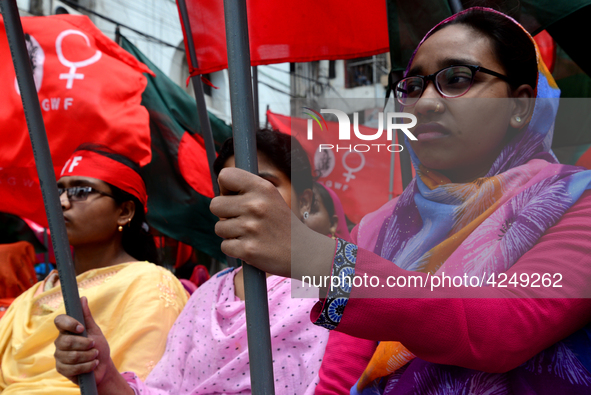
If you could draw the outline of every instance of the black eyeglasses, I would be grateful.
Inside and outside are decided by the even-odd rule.
[[[483,72],[499,78],[509,83],[508,77],[480,66],[472,65],[453,65],[444,68],[432,74],[425,76],[418,75],[404,78],[398,81],[394,85],[394,91],[398,102],[404,106],[412,106],[418,101],[427,85],[429,81],[433,82],[437,90],[443,97],[450,98],[454,98],[459,97],[467,93],[473,84],[476,72]]]
[[[88,186],[74,186],[76,187],[64,188],[58,187],[59,196],[63,196],[62,195],[65,191],[70,202],[79,201],[83,201],[87,200],[88,196],[93,193],[96,193],[105,196],[110,197],[114,199],[114,196],[104,192],[98,190],[92,187]]]

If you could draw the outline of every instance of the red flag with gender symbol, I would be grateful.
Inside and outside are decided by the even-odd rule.
[[[44,17],[25,17],[21,19],[50,147],[56,178],[73,151],[81,144],[88,142],[103,144],[144,166],[151,161],[149,118],[147,110],[140,104],[147,82],[143,72],[152,73],[149,69],[107,37],[86,16],[56,15]],[[0,18],[0,55],[5,61],[0,64],[0,91],[3,95],[0,111],[0,210],[30,219],[46,227],[47,223],[30,140],[27,128],[21,99],[12,62],[7,61],[11,56],[2,18]]]
[[[341,201],[346,215],[353,223],[358,223],[363,216],[378,209],[387,202],[390,196],[390,178],[394,176],[393,183],[392,198],[402,194],[402,186],[399,155],[395,154],[394,173],[391,173],[391,165],[392,151],[397,152],[400,148],[386,138],[386,132],[379,138],[369,144],[357,144],[353,142],[339,141],[339,123],[322,120],[323,128],[317,127],[313,139],[307,139],[307,126],[309,119],[284,116],[267,111],[268,122],[276,129],[286,134],[290,134],[299,141],[307,153],[312,165],[312,169],[319,182],[331,188],[338,196]],[[372,135],[376,133],[374,129],[359,125],[359,132],[366,135]]]

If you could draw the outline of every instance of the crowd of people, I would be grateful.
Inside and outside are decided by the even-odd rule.
[[[413,140],[406,141],[417,174],[401,195],[365,217],[350,231],[337,193],[316,180],[308,156],[295,138],[269,129],[256,131],[258,176],[236,168],[232,138],[222,144],[214,165],[222,193],[211,201],[210,211],[220,219],[216,226],[223,251],[266,272],[275,394],[591,394],[591,299],[587,289],[591,279],[591,171],[558,163],[550,148],[560,93],[530,34],[512,18],[491,9],[471,8],[444,20],[428,32],[411,57],[403,78],[392,86],[396,101],[417,118]],[[0,320],[0,392],[4,394],[78,394],[77,375],[94,371],[99,395],[251,394],[243,271],[233,267],[214,274],[190,294],[172,273],[158,265],[158,255],[146,223],[147,193],[136,163],[106,147],[86,143],[75,151],[59,176],[58,188],[83,306],[85,326],[65,313],[57,271],[21,291]],[[304,275],[339,280],[322,289],[306,288],[300,281]],[[432,277],[483,278],[477,286],[441,281],[434,288]],[[432,287],[384,287],[392,278],[425,282]],[[353,282],[353,278],[374,277],[381,286]],[[533,281],[546,273],[551,275],[553,287]],[[19,244],[22,254],[33,255],[31,249]]]

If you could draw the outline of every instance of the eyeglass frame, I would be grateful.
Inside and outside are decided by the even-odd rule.
[[[406,107],[411,107],[415,105],[421,97],[427,87],[428,82],[432,81],[438,93],[445,98],[456,98],[465,95],[471,88],[474,82],[475,76],[478,71],[494,76],[510,84],[511,84],[509,77],[481,66],[461,64],[459,65],[453,65],[447,66],[434,73],[426,76],[418,75],[408,76],[398,80],[392,84],[393,88],[392,89],[397,101],[402,105]],[[442,72],[453,67],[466,67],[471,70],[472,76],[470,84],[464,93],[456,96],[449,96],[443,93],[436,82],[436,77]],[[423,85],[422,91],[416,102],[410,105],[401,103],[397,95],[397,88],[399,83],[406,79],[413,78],[417,78],[417,77],[422,79]]]
[[[113,195],[107,193],[96,189],[96,188],[89,186],[76,186],[67,188],[58,187],[58,193],[60,198],[65,193],[68,200],[71,202],[86,201],[89,195],[94,192],[100,195],[109,197],[115,199]],[[71,197],[75,194],[69,192],[75,190],[85,189],[87,192],[86,198],[81,200],[72,200]]]

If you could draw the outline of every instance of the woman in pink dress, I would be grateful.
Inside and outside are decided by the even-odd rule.
[[[65,315],[55,321],[61,333],[55,343],[58,371],[75,382],[75,375],[94,370],[99,393],[107,395],[120,394],[164,395],[191,394],[251,394],[244,298],[243,270],[230,268],[215,275],[195,291],[169,333],[165,354],[144,383],[132,372],[118,373],[109,357],[109,346],[86,308],[85,315],[89,335],[87,339],[67,334],[76,331],[77,321]],[[268,274],[267,281],[275,387],[277,394],[313,394],[319,379],[319,370],[328,336],[326,329],[312,325],[308,318],[316,300],[309,298],[291,298],[292,280]],[[309,160],[301,146],[289,136],[269,130],[262,130],[257,133],[258,167],[262,187],[276,191],[298,219],[308,218],[312,201],[312,180]],[[222,146],[214,167],[217,174],[234,165],[233,140],[229,139]]]
[[[310,318],[315,324],[361,339],[353,342],[340,359],[333,360],[333,367],[345,372],[353,366],[360,376],[350,392],[354,394],[591,394],[591,289],[591,256],[589,252],[591,236],[591,171],[558,163],[550,148],[560,92],[540,57],[532,36],[512,18],[490,9],[472,8],[446,19],[428,33],[414,53],[403,79],[392,86],[397,101],[417,119],[417,126],[410,129],[414,139],[406,141],[417,175],[400,197],[364,217],[352,234],[352,242],[320,236],[294,219],[289,226],[277,219],[288,213],[275,192],[262,190],[258,179],[236,168],[221,174],[219,181],[226,194],[212,201],[211,211],[222,218],[215,229],[219,236],[233,238],[222,243],[222,250],[268,272],[294,278],[311,277],[332,279]],[[258,234],[236,231],[246,224],[268,230]],[[338,385],[346,378],[336,373],[332,378]],[[271,243],[288,248],[264,250]]]

